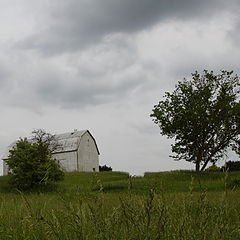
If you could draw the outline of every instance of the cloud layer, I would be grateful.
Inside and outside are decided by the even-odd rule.
[[[67,1],[61,0],[55,1],[45,2],[45,8],[47,12],[41,22],[37,26],[40,30],[19,42],[19,46],[32,49],[37,49],[46,55],[57,54],[76,51],[101,42],[106,36],[118,33],[126,33],[131,35],[136,32],[148,29],[159,23],[163,23],[167,21],[177,20],[196,21],[210,19],[217,14],[221,14],[224,11],[230,11],[237,3],[233,0],[227,2],[220,0],[203,1],[193,0],[184,0],[180,1],[172,0],[151,0],[147,1],[143,0],[124,0],[120,1],[116,0],[105,0],[103,3],[96,0],[80,0],[82,1],[72,0]]]

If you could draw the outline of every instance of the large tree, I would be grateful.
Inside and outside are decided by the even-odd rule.
[[[16,144],[12,150],[10,150],[10,154],[8,160],[5,161],[8,165],[11,173],[10,184],[15,187],[21,190],[28,190],[41,187],[49,186],[54,182],[63,179],[63,172],[60,168],[58,163],[52,158],[52,154],[54,150],[58,145],[53,135],[47,133],[42,129],[32,131],[33,135],[31,139],[20,139]]]
[[[211,71],[204,70],[202,75],[197,72],[192,74],[192,80],[185,79],[177,84],[173,92],[166,92],[163,100],[154,106],[151,116],[154,122],[159,125],[161,134],[165,135],[169,138],[173,138],[175,142],[172,146],[173,158],[180,160],[182,159],[194,163],[196,167],[196,171],[204,170],[209,162],[215,163],[218,159],[222,158],[229,148],[239,153],[240,133],[240,104],[239,100],[240,86],[240,82],[239,77],[232,72],[224,71],[216,75]]]

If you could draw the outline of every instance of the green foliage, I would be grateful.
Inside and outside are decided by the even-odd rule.
[[[106,165],[102,165],[104,166],[99,166],[99,170],[100,172],[107,171],[112,171],[112,169],[109,165],[109,167]]]
[[[209,162],[215,163],[218,159],[222,157],[229,147],[230,147],[239,154],[240,132],[240,111],[239,92],[240,80],[238,76],[233,76],[233,72],[222,71],[220,75],[215,75],[211,72],[205,70],[201,76],[198,72],[192,73],[192,80],[185,80],[177,84],[175,89],[172,93],[166,92],[164,99],[154,106],[152,116],[155,123],[159,125],[161,133],[169,138],[175,139],[175,144],[172,145],[172,152],[175,153],[174,158],[178,160],[184,159],[184,160],[195,163],[196,167],[196,171],[204,170]]]
[[[63,173],[58,164],[52,158],[51,152],[48,148],[48,145],[43,142],[35,142],[31,143],[26,139],[20,139],[16,144],[16,145],[10,152],[9,158],[6,161],[9,167],[11,173],[10,182],[9,180],[10,185],[20,190],[30,190],[38,188],[42,188],[47,186],[58,180],[63,180]]]
[[[234,171],[240,171],[240,161],[227,161],[223,167],[222,168],[223,171],[231,171],[229,172]]]
[[[213,164],[213,165],[205,169],[205,171],[210,172],[217,172],[221,171],[221,168]]]

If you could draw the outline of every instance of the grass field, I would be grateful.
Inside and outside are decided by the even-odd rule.
[[[204,239],[208,240],[215,239],[240,239],[240,173],[236,172],[228,173],[215,172],[209,173],[198,173],[187,171],[173,171],[175,172],[147,173],[142,177],[129,177],[128,173],[114,172],[92,173],[67,173],[64,181],[59,183],[54,191],[45,192],[23,193],[9,190],[7,183],[8,177],[0,177],[0,239],[94,239],[181,239]]]

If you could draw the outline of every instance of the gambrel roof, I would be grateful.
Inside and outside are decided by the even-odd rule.
[[[82,131],[77,131],[60,134],[55,135],[55,137],[57,141],[59,146],[54,152],[55,153],[68,152],[75,151],[77,150],[80,143],[81,139],[84,134],[88,132],[89,134],[92,138],[94,142],[99,155],[100,155],[100,153],[99,151],[95,140],[91,133],[87,130],[80,130]]]
[[[54,135],[56,139],[59,146],[57,148],[54,152],[55,153],[68,152],[72,151],[76,151],[77,150],[80,143],[81,137],[89,130],[80,130],[82,131],[77,131],[60,134]]]

